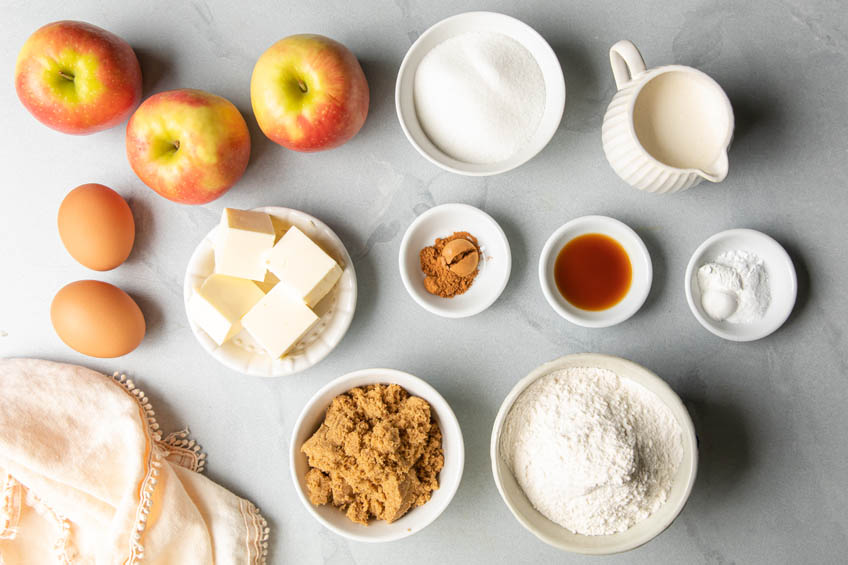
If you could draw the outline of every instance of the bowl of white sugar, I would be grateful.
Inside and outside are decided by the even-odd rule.
[[[611,554],[631,550],[653,539],[671,524],[684,507],[695,481],[698,457],[695,430],[687,410],[675,392],[657,375],[633,362],[613,356],[586,353],[570,355],[542,365],[518,382],[503,402],[494,424],[490,446],[494,481],[508,508],[522,525],[541,540],[559,549],[582,554]]]
[[[547,145],[561,123],[565,101],[565,82],[560,64],[550,45],[530,26],[512,17],[493,12],[469,12],[443,19],[423,33],[409,49],[400,67],[396,85],[396,108],[401,127],[412,145],[423,156],[443,169],[463,175],[480,176],[498,174],[515,168],[531,159]]]

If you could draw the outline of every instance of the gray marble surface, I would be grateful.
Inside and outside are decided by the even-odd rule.
[[[848,208],[844,182],[848,173],[848,10],[840,1],[524,2],[291,2],[153,1],[129,5],[91,0],[68,3],[0,0],[0,77],[2,181],[0,199],[0,355],[41,357],[131,373],[152,399],[165,430],[188,426],[209,454],[208,476],[259,505],[273,527],[270,562],[277,563],[750,563],[837,563],[848,553],[848,415],[845,227]],[[625,555],[596,560],[562,553],[539,542],[515,521],[498,495],[490,474],[489,432],[498,407],[512,385],[535,366],[564,354],[587,351],[621,355],[655,370],[686,400],[701,441],[700,473],[688,506],[672,527],[648,545]],[[320,386],[342,373],[374,366],[401,368],[427,379],[452,403],[465,434],[467,455],[464,479],[452,504],[434,524],[411,538],[383,546],[349,542],[320,527],[299,503],[289,476],[287,453],[292,426],[302,406]],[[187,325],[181,298],[183,271],[193,248],[226,207],[249,207],[280,204],[317,215],[337,231],[353,256],[359,279],[359,305],[349,335],[323,363],[295,377],[273,380],[244,377],[221,367],[198,346]],[[243,111],[252,131],[253,151],[245,178],[222,198],[203,207],[181,206],[160,198],[136,179],[125,158],[123,126],[85,138],[62,135],[37,123],[17,101],[11,81],[16,53],[30,33],[47,22],[66,18],[88,20],[130,41],[143,64],[145,95],[177,87],[197,87],[228,97]],[[565,120],[550,144],[538,157],[515,171],[491,178],[466,178],[443,172],[420,157],[406,141],[395,117],[393,91],[397,69],[407,48],[431,23],[471,8],[501,11],[527,21],[552,44],[562,63],[568,90]],[[601,117],[615,89],[606,56],[609,46],[623,37],[635,41],[650,66],[672,63],[692,64],[712,75],[729,92],[737,117],[729,178],[673,196],[646,195],[624,185],[605,163],[600,140]],[[261,136],[249,104],[249,79],[255,59],[276,39],[297,32],[322,32],[348,45],[361,60],[371,88],[371,111],[361,134],[340,149],[311,155],[289,152]],[[511,279],[501,298],[488,311],[467,320],[443,320],[420,309],[404,291],[396,264],[402,233],[417,214],[436,204],[457,201],[481,207],[502,223],[515,257]],[[644,308],[626,323],[604,330],[581,329],[561,319],[545,304],[536,275],[537,256],[550,232],[569,219],[596,212],[628,222],[645,240],[654,261],[654,285]],[[768,338],[747,345],[723,341],[704,330],[688,311],[682,287],[685,264],[695,247],[714,232],[733,227],[756,227],[781,241],[795,261],[800,285],[796,308],[784,327]],[[121,359],[97,361],[74,353],[61,343],[49,325],[48,304],[61,285],[87,277],[117,283],[139,300],[150,330],[139,349]],[[105,183],[129,198],[137,222],[138,240],[128,263],[101,275],[81,267],[63,250],[54,222],[62,195],[84,181]]]

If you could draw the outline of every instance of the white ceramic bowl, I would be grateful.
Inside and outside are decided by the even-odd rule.
[[[184,280],[184,301],[190,326],[197,340],[206,351],[225,366],[240,373],[266,377],[277,377],[289,375],[305,370],[322,360],[337,346],[347,331],[353,318],[357,299],[356,276],[352,260],[339,237],[323,222],[303,212],[287,208],[275,207],[261,207],[253,210],[270,214],[278,230],[294,225],[300,229],[343,267],[342,276],[332,290],[314,309],[321,319],[285,357],[274,359],[244,330],[220,347],[188,316],[188,303],[194,292],[214,270],[213,242],[218,226],[212,229],[195,249],[188,263]]]
[[[499,174],[515,168],[528,161],[544,148],[557,130],[562,118],[565,102],[565,83],[561,67],[556,55],[548,43],[532,28],[519,20],[502,14],[489,12],[467,12],[447,18],[430,27],[412,45],[405,56],[399,70],[396,86],[396,109],[401,126],[407,138],[419,153],[436,165],[446,170],[463,175],[480,176]],[[444,153],[430,141],[420,125],[416,114],[413,92],[414,79],[419,64],[428,52],[446,40],[464,33],[481,31],[501,33],[515,40],[526,48],[538,63],[544,79],[546,91],[545,109],[536,132],[527,145],[507,160],[490,164],[471,164],[457,160]]]
[[[397,370],[376,368],[356,371],[337,378],[319,390],[304,407],[294,427],[290,448],[290,468],[295,488],[302,503],[319,522],[332,531],[351,540],[366,542],[388,542],[415,534],[434,521],[449,505],[461,481],[465,455],[462,433],[455,415],[446,401],[434,388],[418,377]],[[308,469],[307,457],[299,450],[303,443],[318,429],[333,398],[355,387],[378,383],[383,384],[398,384],[413,396],[421,397],[430,404],[433,417],[441,428],[444,466],[439,475],[439,489],[433,492],[431,499],[423,505],[412,509],[400,519],[390,524],[383,521],[374,520],[367,526],[352,522],[338,509],[331,505],[313,506],[306,495],[305,476]]]
[[[571,322],[584,327],[599,328],[611,326],[622,322],[634,315],[644,303],[649,293],[652,282],[652,262],[648,251],[643,241],[629,226],[613,218],[602,216],[585,216],[569,221],[554,232],[546,242],[540,255],[538,271],[542,290],[547,302],[561,316]],[[558,290],[554,276],[554,266],[558,255],[563,246],[576,237],[590,233],[601,233],[613,238],[621,244],[630,259],[632,270],[632,279],[630,289],[623,299],[615,305],[603,311],[590,311],[581,309],[568,302]]]
[[[735,341],[752,341],[768,336],[779,328],[788,318],[794,306],[797,293],[797,278],[793,262],[782,246],[772,238],[761,232],[750,229],[732,229],[715,234],[702,243],[694,252],[687,266],[684,283],[685,294],[691,311],[700,324],[714,334],[725,339]],[[741,250],[752,252],[762,259],[767,273],[771,297],[771,302],[762,320],[749,324],[733,324],[726,321],[715,321],[705,313],[701,304],[697,273],[700,266],[714,260],[725,251]]]
[[[528,530],[544,542],[563,550],[578,553],[599,555],[617,553],[633,549],[651,540],[667,528],[682,510],[691,492],[696,478],[698,454],[695,430],[690,416],[677,394],[657,375],[633,362],[613,356],[586,353],[569,355],[540,366],[516,384],[504,401],[496,417],[491,437],[490,452],[495,483],[504,501],[517,520]],[[515,479],[508,465],[501,456],[499,445],[504,422],[516,399],[535,380],[556,370],[574,367],[593,367],[611,370],[621,378],[638,383],[656,395],[671,411],[681,428],[683,455],[666,502],[655,512],[626,531],[610,535],[590,536],[574,533],[549,520],[534,508]]]
[[[470,205],[453,203],[436,206],[419,215],[410,225],[402,240],[399,253],[399,269],[404,286],[412,298],[425,309],[435,314],[449,318],[461,318],[478,314],[495,302],[507,284],[511,270],[511,252],[505,233],[490,215]],[[464,294],[450,298],[444,298],[428,293],[424,286],[425,274],[421,271],[419,254],[422,248],[433,245],[436,238],[448,236],[459,231],[466,231],[477,238],[480,250],[479,272],[470,288]]]

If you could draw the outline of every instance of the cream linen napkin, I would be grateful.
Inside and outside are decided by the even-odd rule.
[[[83,367],[31,359],[0,360],[0,564],[132,564],[141,562],[153,564],[265,564],[269,528],[255,506],[201,475],[206,457],[185,430],[163,437],[147,397],[122,375],[111,378]]]

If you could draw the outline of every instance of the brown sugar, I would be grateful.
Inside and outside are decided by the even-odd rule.
[[[440,427],[432,418],[430,405],[424,399],[413,396],[397,384],[384,385],[378,384],[355,388],[334,398],[319,429],[302,445],[301,450],[307,457],[310,468],[306,475],[307,494],[313,505],[332,504],[344,511],[350,520],[366,525],[372,517],[392,522],[400,518],[410,509],[429,502],[433,490],[439,489],[438,475],[444,464]]]
[[[447,299],[464,293],[470,288],[478,272],[479,256],[479,246],[476,238],[467,232],[456,232],[446,238],[436,238],[434,245],[423,248],[420,252],[420,260],[421,268],[426,276],[424,283],[425,289],[430,293]]]

